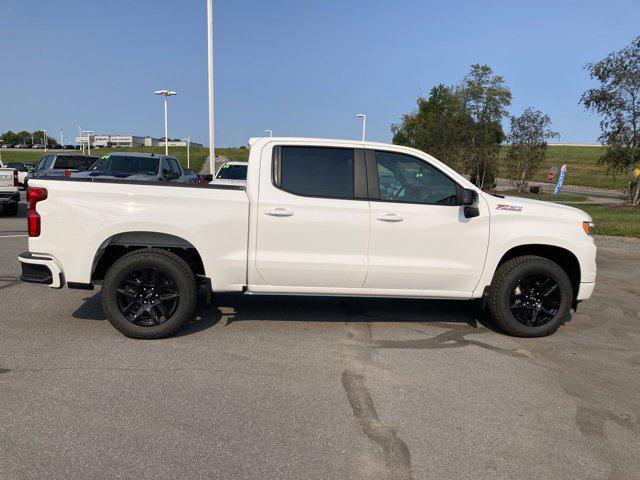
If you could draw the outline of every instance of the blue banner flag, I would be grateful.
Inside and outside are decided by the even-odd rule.
[[[565,163],[561,168],[560,173],[557,184],[554,191],[553,195],[556,196],[559,194],[564,184],[564,182],[566,175],[567,167]]]

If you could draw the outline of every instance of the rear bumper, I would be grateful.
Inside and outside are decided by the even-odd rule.
[[[22,269],[21,280],[28,283],[33,283],[47,285],[53,288],[61,288],[64,284],[64,279],[62,270],[59,264],[53,257],[43,254],[33,254],[29,252],[23,252],[18,256]]]
[[[0,192],[0,203],[15,203],[20,201],[20,194],[18,190],[14,191],[16,192]]]

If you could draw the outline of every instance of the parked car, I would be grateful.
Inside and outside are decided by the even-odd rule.
[[[42,178],[50,178],[70,176],[75,172],[87,169],[97,161],[99,157],[85,155],[62,153],[52,153],[45,156],[40,160],[32,171],[28,173],[24,181],[25,189],[33,179]]]
[[[26,164],[19,162],[8,162],[5,167],[14,168],[17,172],[19,186],[23,187],[27,176],[32,167]]]
[[[18,172],[14,168],[6,167],[0,161],[0,208],[3,214],[13,216],[17,215],[20,196],[18,185]]]
[[[482,191],[457,172],[422,151],[396,145],[355,141],[282,138],[263,138],[251,142],[246,185],[161,184],[110,179],[105,181],[36,179],[29,190],[29,251],[20,255],[23,281],[86,289],[101,283],[102,306],[111,323],[125,335],[136,338],[157,338],[171,335],[192,318],[200,285],[214,292],[243,292],[249,294],[269,294],[428,298],[460,300],[485,299],[492,318],[507,333],[530,338],[550,334],[571,318],[570,310],[591,296],[595,285],[596,269],[592,219],[583,211],[563,205],[522,198],[497,196]]]
[[[114,179],[122,179],[142,181],[170,181],[185,182],[183,172],[176,158],[171,156],[159,155],[151,153],[124,153],[116,152],[102,157],[86,171],[74,174],[73,178]]]
[[[216,184],[237,185],[246,185],[247,169],[247,162],[230,161],[224,163],[218,170],[212,183]]]
[[[3,144],[1,148],[6,149],[13,148],[13,145],[11,144]]]
[[[66,150],[73,150],[78,149],[78,146],[69,144],[68,145],[64,145],[63,149],[64,148]]]
[[[191,169],[184,169],[183,171],[184,181],[190,183],[198,183],[198,174],[197,174]]]

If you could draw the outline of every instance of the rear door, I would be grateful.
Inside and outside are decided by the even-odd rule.
[[[272,172],[260,171],[268,179],[260,181],[256,245],[256,268],[262,279],[269,285],[287,287],[316,287],[359,288],[363,286],[367,272],[367,253],[370,225],[369,204],[365,197],[363,178],[364,174],[364,152],[358,149],[308,146],[283,145],[273,148]]]
[[[437,292],[472,292],[475,288],[483,271],[489,236],[489,216],[486,206],[480,205],[481,216],[474,218],[465,218],[463,206],[459,205],[458,196],[461,187],[444,173],[423,159],[399,153],[383,151],[367,151],[366,155],[371,203],[371,240],[369,254],[369,271],[365,286],[369,288],[394,290],[398,289]]]

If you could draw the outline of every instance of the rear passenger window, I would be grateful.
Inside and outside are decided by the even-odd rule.
[[[276,165],[275,180],[276,185],[283,189],[292,193],[307,196],[339,198],[354,198],[354,149],[307,147],[281,147],[279,161]]]

